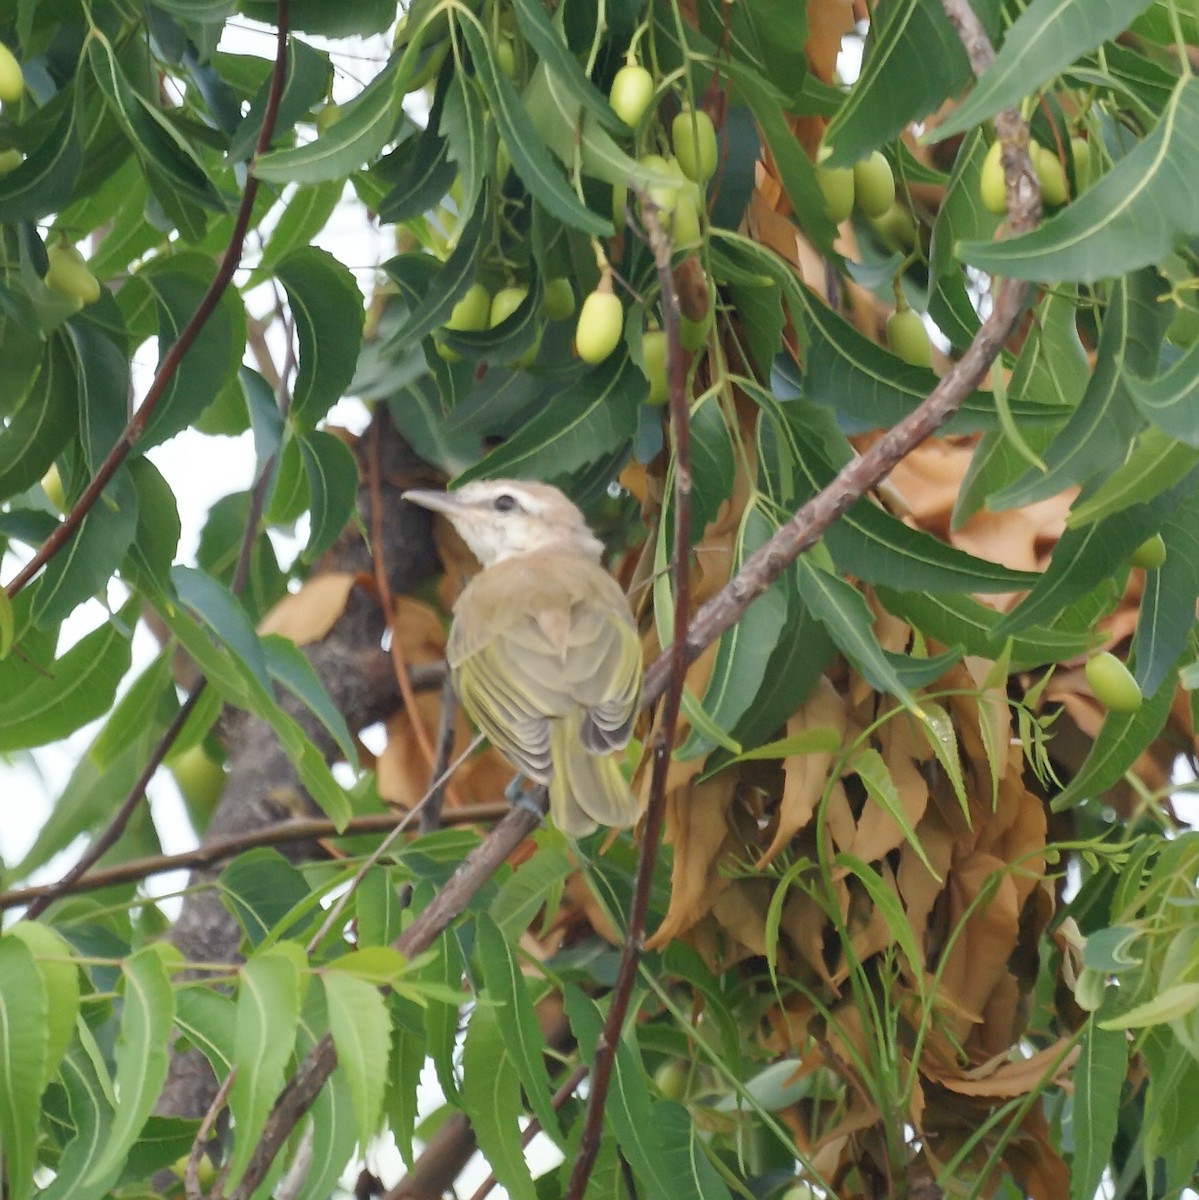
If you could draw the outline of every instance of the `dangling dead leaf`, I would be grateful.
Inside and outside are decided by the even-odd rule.
[[[278,634],[291,640],[298,646],[308,645],[324,638],[344,611],[351,591],[356,584],[373,588],[368,577],[344,572],[332,572],[312,576],[295,593],[289,593],[280,599],[262,619],[258,627],[259,634]]]

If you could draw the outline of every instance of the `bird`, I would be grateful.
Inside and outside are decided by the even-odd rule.
[[[628,744],[640,706],[642,675],[641,642],[625,592],[601,564],[603,547],[576,506],[557,488],[537,481],[505,479],[472,481],[453,491],[407,490],[405,500],[446,516],[482,566],[455,602],[446,653],[453,687],[468,717],[524,776],[548,787],[551,818],[558,829],[574,839],[592,832],[600,825],[623,829],[635,823],[639,809],[621,772],[618,753]]]

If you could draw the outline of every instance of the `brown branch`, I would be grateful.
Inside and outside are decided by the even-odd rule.
[[[674,445],[674,542],[670,567],[674,596],[673,627],[675,635],[664,656],[668,665],[666,692],[654,733],[649,799],[643,824],[628,923],[605,1023],[595,1050],[582,1132],[565,1194],[565,1200],[582,1200],[601,1144],[604,1110],[621,1033],[642,956],[654,869],[666,805],[666,784],[676,732],[687,665],[683,641],[676,633],[686,627],[690,608],[690,577],[691,471],[689,413],[685,359],[679,338],[679,299],[671,266],[672,246],[647,195],[642,197],[642,212],[657,271],[667,347],[670,422]]]
[[[296,818],[245,833],[214,840],[191,850],[172,855],[146,856],[91,873],[68,882],[64,879],[53,883],[12,889],[0,894],[0,912],[36,902],[44,897],[53,900],[63,895],[80,894],[145,879],[173,871],[215,865],[250,849],[321,839],[390,832],[403,814],[379,813],[355,817],[340,831],[331,820],[320,818]],[[490,804],[467,805],[447,811],[443,816],[442,825],[488,824],[501,820],[511,807],[503,801]]]

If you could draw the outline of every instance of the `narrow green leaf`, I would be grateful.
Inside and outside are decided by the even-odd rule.
[[[293,394],[291,417],[300,424],[312,428],[345,392],[353,375],[361,345],[365,317],[362,296],[351,272],[328,252],[315,247],[305,247],[288,254],[276,267],[276,276],[286,291],[295,321],[299,348],[299,369]]]
[[[513,167],[533,197],[561,222],[583,232],[599,236],[610,236],[614,230],[611,221],[591,211],[568,185],[560,169],[551,159],[512,85],[494,61],[487,36],[472,13],[458,12],[459,26],[468,45],[480,85],[484,91],[501,136],[512,158]]]
[[[228,996],[214,991],[207,985],[182,986],[177,994],[176,1026],[189,1042],[203,1054],[218,1078],[222,1078],[232,1070],[235,1061],[234,1036],[236,1021],[235,1002]]]
[[[0,937],[0,1141],[4,1148],[5,1194],[15,1200],[23,1200],[32,1194],[34,1170],[37,1164],[37,1138],[49,1035],[47,1020],[49,1010],[45,984],[30,949],[20,938]]]
[[[89,1055],[80,1040],[70,1046],[58,1077],[67,1096],[73,1131],[58,1160],[56,1177],[40,1196],[40,1200],[97,1200],[108,1193],[122,1169],[119,1164],[93,1183],[85,1186],[83,1180],[92,1177],[92,1170],[108,1141],[113,1115],[111,1084],[106,1075],[101,1079],[102,1062],[99,1053]]]
[[[77,426],[77,395],[71,357],[61,336],[56,333],[45,341],[41,368],[33,384],[0,433],[0,498],[7,498],[27,489],[41,478]]]
[[[389,1127],[405,1164],[410,1168],[414,1164],[413,1138],[418,1108],[418,1085],[426,1057],[426,1041],[423,1019],[419,1006],[412,1000],[392,994],[387,1000],[392,1019],[392,1045],[386,1101]]]
[[[259,261],[251,273],[248,286],[253,286],[268,279],[280,262],[297,249],[308,246],[327,224],[344,192],[344,183],[340,178],[328,182],[298,187],[290,198],[268,236]]]
[[[1006,107],[1017,106],[1022,99],[1038,90],[1042,84],[1097,46],[1124,31],[1150,0],[1034,0],[1008,29],[999,52],[971,94],[937,126],[932,141],[965,131]]]
[[[218,878],[217,885],[223,899],[236,917],[251,946],[259,946],[273,931],[277,930],[290,912],[309,898],[310,891],[301,873],[273,848],[259,847],[239,855],[227,865]]]
[[[1199,1005],[1199,982],[1173,984],[1149,1000],[1118,1015],[1099,1022],[1099,1029],[1106,1031],[1120,1031],[1146,1027],[1177,1020],[1192,1013]]]
[[[1199,447],[1199,340],[1160,375],[1143,378],[1140,373],[1130,373],[1124,383],[1142,416],[1157,429],[1191,447]]]
[[[124,994],[121,1008],[120,1029],[115,1050],[115,1088],[121,1102],[115,1111],[109,1138],[102,1154],[83,1181],[85,1186],[99,1181],[125,1159],[150,1115],[166,1078],[168,1063],[168,1048],[174,1012],[174,996],[162,946],[155,944],[137,952],[125,960],[122,971]]]
[[[75,393],[84,458],[89,471],[96,471],[112,449],[127,424],[130,389],[130,365],[125,349],[110,338],[104,330],[84,319],[82,315],[66,327],[76,380]]]
[[[1114,283],[1101,330],[1095,368],[1082,400],[1043,455],[1047,471],[1033,469],[987,499],[992,510],[1025,506],[1055,494],[1071,485],[1086,481],[1122,461],[1143,420],[1131,399],[1126,382],[1130,372],[1143,374],[1154,369],[1163,326],[1161,307],[1157,302],[1158,278],[1148,270]]]
[[[1157,429],[1149,428],[1139,434],[1127,459],[1093,491],[1073,506],[1067,518],[1067,528],[1077,528],[1138,503],[1147,502],[1176,484],[1199,464],[1199,452]]]
[[[287,136],[298,121],[307,117],[311,109],[328,95],[333,76],[333,69],[327,53],[316,49],[299,39],[291,38],[288,43],[284,88],[277,107],[272,132],[272,142],[276,143]],[[269,100],[272,80],[268,76],[261,84],[244,117],[231,135],[227,155],[229,162],[241,163],[249,159],[255,150]]]
[[[550,1101],[552,1089],[545,1063],[546,1048],[524,977],[508,943],[498,927],[488,916],[481,914],[476,920],[476,946],[483,968],[487,999],[501,1006],[498,1014],[498,1032],[520,1081],[529,1105],[545,1133],[565,1150],[560,1120]]]
[[[327,969],[321,974],[328,1011],[329,1026],[337,1053],[339,1065],[345,1072],[351,1095],[359,1144],[366,1145],[376,1131],[383,1103],[390,1049],[390,1024],[384,999],[375,985],[345,971]]]
[[[78,122],[82,91],[71,81],[46,107],[57,104],[59,110],[55,122],[35,148],[30,149],[24,161],[13,171],[0,179],[0,222],[11,225],[21,221],[35,221],[60,210],[71,200],[83,161],[83,143]]]
[[[160,591],[168,585],[170,568],[177,553],[181,531],[181,525],[175,496],[170,486],[154,464],[148,458],[135,458],[126,463],[137,494],[137,524],[134,540],[120,567],[121,574],[126,581],[148,593]]]
[[[501,1018],[497,1010],[489,1005],[477,1005],[468,1024],[463,1052],[463,1080],[462,1103],[483,1155],[496,1179],[515,1200],[537,1200],[537,1190],[524,1157],[519,1119],[522,1114],[520,1080],[501,1035]]]
[[[968,241],[958,247],[959,254],[969,264],[1004,277],[1024,280],[1089,282],[1121,276],[1157,261],[1183,241],[1199,233],[1199,209],[1191,202],[1190,181],[1199,175],[1199,80],[1187,75],[1179,83],[1156,128],[1085,193],[1030,233],[995,242]]]
[[[298,1200],[326,1200],[337,1192],[337,1185],[353,1155],[359,1141],[349,1080],[341,1064],[339,1050],[339,1065],[319,1091],[310,1111],[311,1159]],[[322,989],[313,988],[308,992],[300,1022],[297,1053],[305,1057],[318,1042],[329,1023]]]
[[[43,980],[47,1002],[45,1063],[42,1084],[43,1089],[54,1079],[74,1033],[80,1002],[79,970],[72,960],[72,949],[60,935],[48,926],[30,920],[21,920],[11,926],[6,935],[19,938],[34,956],[36,966]]]
[[[123,617],[112,619],[86,635],[19,694],[0,701],[0,752],[42,745],[60,739],[109,710],[118,685],[130,667],[130,629]]]
[[[1128,1043],[1124,1032],[1111,1030],[1092,1016],[1080,1044],[1080,1056],[1075,1067],[1071,1130],[1075,1149],[1070,1172],[1070,1200],[1090,1200],[1095,1194],[1111,1156],[1112,1145],[1115,1138],[1128,1060]]]
[[[847,769],[857,774],[864,786],[868,796],[896,823],[904,837],[931,875],[940,883],[941,878],[928,858],[912,824],[903,807],[902,800],[885,761],[877,750],[870,747],[862,747],[851,756],[846,765]]]
[[[515,941],[543,908],[552,913],[556,906],[554,897],[560,893],[564,882],[574,869],[572,863],[565,856],[542,846],[538,853],[526,859],[501,885],[488,907],[488,914],[507,941]]]
[[[333,738],[347,763],[353,765],[358,762],[357,748],[343,716],[336,708],[308,659],[290,639],[275,635],[265,635],[260,639],[270,677],[303,703],[320,721]]]
[[[240,970],[234,1055],[238,1071],[229,1092],[229,1109],[236,1126],[236,1137],[228,1164],[228,1188],[233,1188],[248,1164],[275,1098],[284,1085],[284,1069],[294,1049],[300,1011],[301,981],[294,954],[279,945],[251,956]]]
[[[359,483],[358,465],[351,450],[341,438],[321,430],[313,430],[299,436],[299,445],[309,488],[309,508],[311,516],[311,533],[301,556],[303,562],[312,563],[337,539],[354,513]]]

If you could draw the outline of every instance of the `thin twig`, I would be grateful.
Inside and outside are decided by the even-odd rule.
[[[440,827],[447,772],[446,765],[452,752],[455,738],[457,703],[451,674],[447,673],[441,692],[439,724],[436,749],[436,757],[432,770],[428,796],[421,808],[419,829],[422,834],[432,832]]]
[[[229,1092],[237,1076],[237,1069],[235,1065],[221,1083],[199,1126],[192,1144],[185,1167],[184,1177],[185,1193],[188,1200],[202,1200],[203,1194],[199,1178],[199,1166],[206,1149],[206,1145],[220,1111],[224,1106]]]
[[[657,217],[656,209],[647,196],[642,198],[642,213],[658,275],[667,348],[670,420],[673,444],[674,498],[674,541],[671,564],[671,578],[674,594],[673,630],[677,631],[667,652],[669,677],[653,740],[649,799],[642,827],[637,867],[625,938],[602,1032],[596,1047],[582,1132],[564,1200],[582,1200],[601,1143],[605,1106],[616,1055],[643,950],[653,874],[666,805],[666,784],[675,737],[687,664],[678,630],[686,629],[690,606],[690,574],[691,474],[689,412],[686,382],[686,363],[679,338],[679,302],[671,266],[672,246]]]

